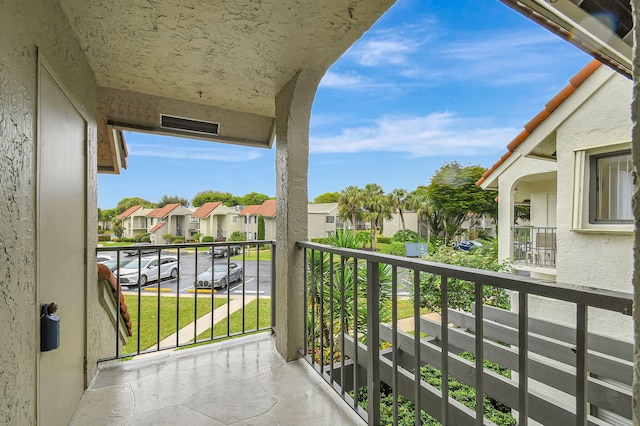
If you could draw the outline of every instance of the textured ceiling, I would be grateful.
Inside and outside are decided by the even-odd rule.
[[[300,70],[306,68],[325,71],[395,0],[275,0],[271,1],[251,0],[212,1],[208,0],[58,0],[90,62],[99,86],[124,90],[273,117],[275,94]]]

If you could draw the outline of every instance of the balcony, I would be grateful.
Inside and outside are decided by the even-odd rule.
[[[556,227],[513,226],[513,261],[515,265],[540,268],[556,268],[557,247],[556,234]]]
[[[180,293],[191,284],[189,261],[199,270],[212,262],[208,255],[194,250],[224,243],[156,246],[159,258],[170,254],[181,259],[178,279],[123,293],[137,302],[128,304],[135,312],[144,297],[152,297],[159,307],[150,331],[152,344],[141,345],[141,334],[149,333],[149,322],[136,317],[126,351],[121,347],[122,333],[114,334],[114,355],[104,358],[97,374],[76,410],[72,424],[97,424],[106,422],[151,423],[161,420],[227,424],[246,423],[313,424],[321,417],[325,424],[385,424],[394,422],[464,424],[527,424],[531,419],[543,424],[605,424],[614,417],[620,425],[631,420],[632,344],[589,332],[589,314],[596,309],[606,311],[610,321],[626,321],[631,313],[631,294],[541,283],[532,279],[304,242],[297,243],[304,261],[305,342],[300,351],[303,360],[286,363],[275,349],[273,336],[263,333],[251,336],[244,335],[274,328],[274,298],[269,298],[270,311],[250,313],[248,282],[252,276],[242,275],[240,291],[233,296],[230,291]],[[191,299],[196,307],[191,324],[180,327],[181,314],[175,312],[169,321],[176,324],[173,336],[160,336],[161,298],[186,306]],[[543,297],[546,303],[564,303],[576,318],[573,324],[554,324],[548,318],[538,319],[528,306]],[[213,263],[241,262],[246,271],[249,259],[260,259],[253,242],[245,242],[239,258],[213,259]],[[435,310],[426,316],[419,289],[427,282],[435,283]],[[269,268],[256,275],[273,296],[274,264],[268,261]],[[460,283],[472,287],[463,309],[452,309],[450,305],[460,305]],[[412,330],[400,326],[400,306],[408,307]],[[204,299],[211,310],[198,319],[198,299]],[[448,382],[424,378],[426,371],[450,378]],[[241,329],[232,329],[230,317],[242,315]],[[265,328],[253,322],[256,314],[271,321]],[[210,345],[175,351],[179,347],[217,340]],[[491,406],[502,407],[502,420],[496,422]],[[414,299],[402,299],[397,295],[409,287]],[[448,392],[455,388],[467,394],[467,401],[457,401],[459,393]],[[513,303],[511,311],[494,306]],[[169,296],[162,288],[172,288],[177,293]],[[275,242],[264,242],[272,253]],[[216,300],[228,302],[214,309]],[[232,309],[233,299],[241,307]]]

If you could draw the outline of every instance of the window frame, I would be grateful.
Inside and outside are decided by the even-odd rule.
[[[598,175],[598,160],[615,157],[619,157],[623,158],[628,156],[631,157],[631,150],[628,149],[613,151],[589,155],[589,185],[588,189],[589,193],[589,207],[588,211],[590,224],[633,224],[633,219],[600,219],[596,218],[597,209]],[[630,199],[628,203],[632,203]]]

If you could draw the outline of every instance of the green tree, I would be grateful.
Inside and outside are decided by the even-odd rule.
[[[118,213],[116,209],[102,209],[98,208],[98,219],[102,229],[106,229],[107,227],[107,223],[112,221],[117,217]]]
[[[441,212],[435,207],[430,199],[429,199],[426,187],[419,187],[411,194],[409,207],[415,211],[418,218],[418,228],[416,231],[420,236],[420,224],[426,221],[428,230],[428,239],[430,240],[444,232],[444,226]]]
[[[468,214],[488,214],[494,216],[498,215],[494,192],[486,191],[475,185],[475,182],[481,178],[486,169],[478,165],[463,166],[454,161],[445,164],[435,172],[427,189],[427,194],[433,205],[442,214],[445,231],[445,242],[448,243],[450,239],[460,228]]]
[[[341,220],[350,220],[352,227],[352,232],[355,236],[356,230],[356,219],[360,212],[363,205],[363,190],[356,186],[347,186],[340,194],[338,205],[339,216]]]
[[[157,207],[164,207],[165,205],[172,204],[179,204],[184,207],[188,207],[189,203],[187,199],[185,198],[180,197],[177,195],[170,196],[166,195],[163,195],[159,203],[157,203]]]
[[[231,242],[235,242],[246,241],[246,235],[241,231],[234,231],[227,240]]]
[[[259,214],[258,219],[258,221],[257,226],[258,224],[257,236],[258,240],[264,240],[265,238],[265,220],[263,216]]]
[[[234,206],[239,204],[238,199],[239,198],[228,192],[224,192],[208,190],[206,191],[202,191],[196,194],[192,199],[191,204],[195,207],[199,207],[208,202],[216,202],[220,201],[227,206]]]
[[[122,225],[122,220],[118,219],[116,219],[112,221],[114,235],[118,238],[122,238],[124,231],[124,229]]]
[[[237,198],[238,204],[245,206],[254,205],[259,205],[270,198],[268,195],[255,192],[251,192],[241,197]]]
[[[363,216],[370,222],[370,236],[368,239],[372,249],[375,249],[376,237],[376,230],[383,225],[383,221],[391,217],[392,211],[389,201],[381,186],[377,184],[371,183],[366,185],[363,191],[362,202],[364,211]]]
[[[131,207],[140,205],[145,208],[155,208],[156,204],[149,201],[145,199],[138,197],[132,197],[128,198],[123,198],[117,205],[115,209],[118,214],[122,213]]]
[[[339,202],[340,197],[340,193],[338,192],[327,192],[322,194],[321,194],[314,198],[313,203],[332,203]]]
[[[410,194],[404,189],[395,189],[391,191],[388,197],[389,202],[391,207],[394,211],[397,210],[400,216],[403,233],[404,236],[406,233],[406,228],[404,216],[404,211],[409,208],[410,202]]]

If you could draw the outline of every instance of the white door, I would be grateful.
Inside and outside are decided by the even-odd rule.
[[[58,349],[47,352],[40,352],[38,375],[38,425],[67,425],[85,386],[85,370],[84,366],[86,322],[85,286],[86,280],[85,260],[86,234],[86,122],[67,98],[48,71],[48,67],[42,64],[39,69],[39,94],[37,158],[37,292],[39,305],[54,302],[59,306],[57,314],[60,318],[60,345]]]

